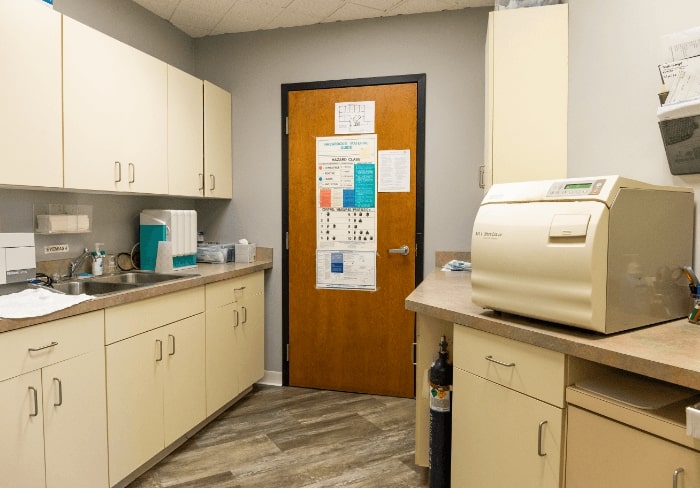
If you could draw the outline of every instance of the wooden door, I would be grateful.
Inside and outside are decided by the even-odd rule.
[[[318,88],[292,85],[283,100],[288,109],[287,167],[285,171],[287,250],[284,263],[285,293],[285,384],[296,386],[407,397],[414,397],[414,357],[415,315],[405,309],[404,300],[421,279],[422,261],[420,238],[422,234],[422,179],[424,75],[411,80],[375,79]],[[348,289],[325,289],[317,287],[317,223],[316,148],[317,138],[335,136],[335,103],[375,101],[375,131],[377,135],[377,151],[408,150],[410,155],[410,192],[378,192],[376,201],[376,287],[373,291]],[[407,245],[408,255],[388,252]]]

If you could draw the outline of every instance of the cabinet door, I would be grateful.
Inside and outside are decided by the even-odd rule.
[[[487,131],[491,132],[487,139],[491,146],[485,155],[491,157],[490,167],[487,159],[487,172],[493,183],[498,183],[567,177],[568,31],[568,5],[564,4],[532,9],[512,9],[493,12],[487,42],[487,79],[491,82],[487,94]]]
[[[64,121],[64,185],[68,188],[166,194],[168,189],[167,162],[167,71],[165,63],[67,17],[64,17],[63,43]]]
[[[168,66],[168,166],[169,194],[187,196],[204,196],[203,141],[203,81],[172,66]]]
[[[0,5],[0,58],[3,62],[3,73],[0,79],[1,106],[0,119],[0,144],[2,159],[0,175],[0,184],[57,187],[63,187],[62,151],[61,36],[61,15],[37,2],[21,1],[2,1]]]
[[[239,381],[241,390],[247,388],[263,377],[264,373],[264,306],[263,273],[261,272],[244,278],[246,287],[238,304],[240,317],[239,362]]]
[[[108,488],[107,437],[104,353],[92,352],[42,369],[46,478],[46,488],[71,488],[77,486]]]
[[[521,488],[558,488],[560,484],[560,470],[562,427],[562,410],[459,369],[455,367],[454,378],[452,455],[452,486],[458,487]]]
[[[205,398],[205,331],[204,314],[200,314],[172,324],[165,328],[163,336],[164,358],[163,362],[164,372],[164,430],[165,435],[164,442],[166,446],[176,440],[199,423],[204,420],[206,411]]]
[[[109,479],[112,486],[136,469],[158,452],[164,448],[163,401],[163,387],[159,369],[167,353],[162,338],[162,330],[156,329],[110,345],[106,347],[106,367],[109,459]]]
[[[566,471],[567,488],[613,487],[620,488],[658,488],[667,487],[687,488],[700,486],[700,453],[581,409],[572,406],[568,408],[567,450]],[[677,482],[674,485],[674,474],[678,469]]]
[[[41,488],[45,487],[43,426],[41,374],[39,370],[0,382],[0,432],[2,432],[2,441],[0,445],[0,468],[2,487]]]
[[[225,305],[206,311],[206,396],[207,416],[212,414],[236,396],[241,390],[239,383],[237,367],[240,362],[239,356],[240,352],[238,345],[239,341],[240,316],[235,303]]]
[[[205,179],[205,196],[219,198],[232,198],[232,154],[231,131],[231,94],[207,81],[204,81],[204,157]]]

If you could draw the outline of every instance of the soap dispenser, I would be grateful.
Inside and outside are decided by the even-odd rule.
[[[95,249],[92,253],[92,274],[95,276],[99,276],[103,274],[103,266],[105,254],[105,251],[99,248],[105,244],[99,243],[95,243]]]

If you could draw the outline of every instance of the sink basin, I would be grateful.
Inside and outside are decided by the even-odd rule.
[[[193,275],[186,275],[168,274],[148,272],[127,272],[119,274],[99,277],[93,279],[94,282],[107,283],[117,283],[139,285],[146,285],[153,284],[190,277]]]
[[[70,295],[77,295],[81,294],[94,295],[100,295],[113,293],[137,288],[138,286],[133,284],[102,282],[94,280],[86,280],[82,281],[74,281],[54,283],[52,288],[55,290]]]

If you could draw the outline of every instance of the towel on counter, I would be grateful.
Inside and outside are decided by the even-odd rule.
[[[471,271],[472,267],[470,262],[458,260],[451,260],[442,267],[442,271]]]
[[[14,293],[0,296],[0,318],[13,319],[43,316],[74,305],[93,298],[94,297],[85,294],[77,295],[66,295],[48,290],[43,288],[33,288]]]

